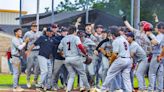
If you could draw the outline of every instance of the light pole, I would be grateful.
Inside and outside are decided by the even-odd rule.
[[[135,25],[134,24],[133,15],[134,17],[134,0],[131,0],[131,26]]]
[[[39,31],[39,8],[40,0],[37,0],[37,10],[36,19],[36,23],[38,27],[37,26],[37,31]]]
[[[140,0],[134,0],[134,28],[139,29],[138,23],[140,22]]]
[[[86,25],[88,23],[89,15],[89,0],[86,0]]]
[[[54,15],[54,0],[52,0],[52,16],[51,23],[53,23]]]
[[[22,25],[22,0],[20,0],[19,9],[19,24],[21,28]]]

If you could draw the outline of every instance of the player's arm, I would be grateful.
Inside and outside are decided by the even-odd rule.
[[[87,52],[84,47],[80,42],[77,46],[84,55],[87,56]]]
[[[164,59],[164,47],[162,47],[162,50],[160,54],[157,58],[157,61],[160,62],[163,57]]]
[[[77,37],[75,41],[76,44],[79,49],[82,53],[83,55],[87,56],[87,51],[86,50],[82,44],[79,37]]]
[[[110,40],[107,38],[103,40],[98,44],[98,46],[96,48],[97,52],[99,49],[99,47],[101,47],[103,43],[107,42],[108,41]]]
[[[128,21],[127,22],[126,16],[123,16],[122,18],[126,27],[131,31],[133,32],[137,30],[136,29],[132,27]]]
[[[98,55],[99,48],[103,45],[102,44],[108,41],[109,41],[108,37],[107,39],[102,40],[97,46],[95,50],[94,49],[94,54],[97,55]]]
[[[160,43],[153,34],[152,32],[146,32],[148,38],[154,46],[155,45],[156,45]]]
[[[34,43],[26,52],[26,56],[28,57],[35,46],[40,45],[42,43],[43,39],[42,37],[39,37]]]
[[[20,43],[16,40],[13,40],[14,45],[17,49],[21,50],[25,47],[29,40],[30,39],[25,39],[25,40],[22,44],[18,44]]]

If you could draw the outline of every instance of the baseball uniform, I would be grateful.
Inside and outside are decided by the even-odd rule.
[[[32,50],[31,54],[27,57],[27,69],[26,67],[27,78],[26,78],[28,83],[30,83],[30,76],[32,72],[31,70],[33,69],[34,75],[34,80],[36,83],[39,75],[39,67],[38,58],[37,58],[39,50],[39,46],[37,46]],[[42,34],[42,32],[38,31],[37,32],[29,31],[27,32],[26,32],[23,38],[25,40],[27,38],[31,39],[30,40],[27,45],[27,49],[29,49],[32,45]]]
[[[139,84],[139,90],[144,91],[142,90],[146,90],[145,81],[144,77],[146,72],[147,72],[149,67],[149,62],[148,64],[146,53],[143,49],[137,42],[133,41],[130,45],[130,52],[134,54],[133,58],[134,62],[138,62],[139,64],[137,69],[136,74]]]
[[[80,51],[80,50],[77,46],[81,45],[82,44],[79,37],[72,34],[71,34],[67,36],[62,39],[60,44],[59,45],[58,49],[61,50],[63,50],[65,59],[65,64],[69,73],[69,77],[67,87],[67,91],[71,91],[71,90],[73,86],[75,76],[76,72],[76,70],[79,75],[81,79],[82,80],[85,87],[85,88],[89,90],[90,88],[90,86],[88,82],[86,74],[84,69],[83,64],[81,57],[82,57]]]
[[[94,83],[94,74],[95,76],[94,67],[94,63],[92,60],[92,63],[88,65],[84,64],[83,65],[87,75],[88,75],[88,80],[89,80],[91,85],[93,86],[94,85],[93,81]],[[87,50],[88,54],[89,55],[93,58],[94,53],[93,53],[96,46],[95,42],[94,42],[90,39],[88,38],[84,38],[84,41],[82,42],[84,46]],[[80,77],[80,87],[84,88],[83,87],[83,83]]]
[[[50,89],[51,88],[51,84],[52,78],[51,80],[52,74],[52,60],[51,62],[52,55],[52,50],[54,46],[55,45],[59,44],[59,41],[51,37],[49,37],[45,35],[42,36],[41,36],[35,41],[34,45],[36,46],[40,46],[39,51],[39,55],[37,56],[38,58],[39,65],[41,72],[41,81],[38,86],[40,87],[40,86],[42,87],[43,85],[46,89]]]
[[[150,61],[149,76],[149,86],[148,90],[150,91],[154,91],[156,89],[154,89],[155,87],[155,83],[157,79],[156,87],[158,88],[156,90],[160,91],[158,92],[163,92],[163,66],[162,62],[158,62],[157,59],[158,54],[159,56],[161,49],[160,49],[162,42],[163,44],[164,35],[160,33],[160,35],[159,33],[156,37],[157,42],[158,40],[158,44],[153,46],[151,47],[153,47],[153,51],[152,52],[153,56],[151,62]]]
[[[20,59],[21,53],[20,53],[24,48],[26,44],[22,42],[24,41],[20,38],[13,37],[15,38],[12,39],[11,48],[11,52],[12,58],[11,59],[13,71],[13,88],[14,88],[18,87],[20,74],[21,72],[21,60]]]
[[[132,89],[130,77],[130,73],[132,62],[130,58],[130,55],[129,44],[126,39],[122,36],[118,36],[113,42],[112,45],[113,49],[112,52],[117,53],[117,57],[113,63],[111,65],[108,71],[107,76],[105,79],[105,80],[102,86],[102,91],[107,90],[108,90],[108,86],[110,82],[111,82],[114,77],[120,73],[121,73],[123,80],[123,82],[125,86],[125,91],[128,92],[132,92]]]

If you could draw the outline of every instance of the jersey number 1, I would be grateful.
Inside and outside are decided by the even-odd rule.
[[[67,42],[68,48],[68,50],[72,50],[70,48],[70,42]]]

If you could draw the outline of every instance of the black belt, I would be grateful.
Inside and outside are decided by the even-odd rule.
[[[34,49],[31,51],[39,51],[39,49]]]
[[[121,58],[131,58],[129,57],[122,57],[121,55]]]

